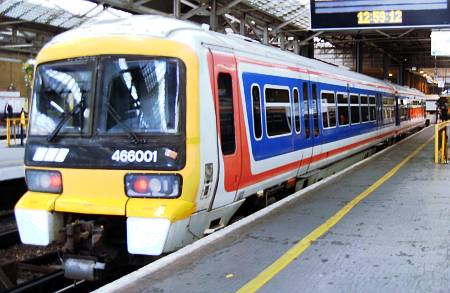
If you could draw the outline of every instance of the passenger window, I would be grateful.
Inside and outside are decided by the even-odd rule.
[[[294,101],[294,109],[295,125],[295,129],[296,133],[300,133],[301,129],[300,120],[300,110],[299,97],[299,93],[297,88],[296,87],[293,91]]]
[[[360,122],[360,111],[359,100],[359,96],[354,94],[351,94],[350,97],[351,116],[351,123],[354,124],[359,124]]]
[[[262,123],[261,108],[260,91],[259,87],[255,84],[252,88],[252,94],[253,114],[253,126],[254,134],[256,139],[260,139],[262,136]]]
[[[377,120],[376,109],[376,101],[375,97],[371,96],[370,98],[369,96],[369,107],[370,119],[371,121],[375,121]]]
[[[360,96],[361,110],[361,114],[362,122],[366,122],[370,120],[369,116],[369,112],[368,97],[364,95],[362,95]]]
[[[309,111],[308,94],[308,85],[305,81],[303,84],[303,115],[304,119],[305,131],[306,138],[309,138],[310,136],[310,115]]]
[[[336,107],[335,94],[333,93],[322,93],[321,98],[322,108],[321,106],[322,112],[322,116],[323,128],[331,128],[336,126]]]
[[[318,120],[319,106],[319,102],[317,92],[317,85],[313,83],[312,88],[313,106],[314,131],[314,135],[316,138],[319,134],[319,124]]]
[[[265,88],[265,103],[266,125],[267,132],[269,137],[287,134],[291,133],[291,106],[289,93],[289,89],[269,88]]]
[[[339,120],[338,118],[339,124],[340,126],[344,126],[349,124],[350,119],[349,110],[349,104],[348,95],[346,94],[337,94],[338,110]]]
[[[408,120],[408,112],[407,105],[405,105],[404,100],[400,100],[399,102],[400,119],[401,121],[405,121]]]
[[[383,97],[383,123],[385,124],[389,124],[395,122],[395,102],[394,98],[388,97]]]
[[[236,146],[235,139],[234,112],[233,105],[232,82],[231,74],[223,73],[218,74],[218,90],[219,106],[220,128],[221,141],[222,153],[225,155],[234,154]]]

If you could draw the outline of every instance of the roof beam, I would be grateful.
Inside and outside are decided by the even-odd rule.
[[[318,31],[320,32],[317,32],[309,37],[308,37],[300,42],[299,45],[300,46],[306,45],[310,40],[315,38],[316,37],[317,37],[323,33],[323,31]]]
[[[209,5],[206,3],[196,8],[192,9],[183,15],[182,14],[181,19],[187,20],[188,19],[200,13],[205,11],[208,7]]]
[[[192,8],[196,8],[199,6],[186,0],[180,0],[180,2]]]
[[[385,32],[380,30],[376,30],[376,32],[382,35],[387,37],[388,38],[392,38],[392,36],[387,33],[385,33]]]
[[[239,34],[239,29],[236,28],[227,17],[223,15],[224,16],[222,16],[225,21],[228,25],[233,31],[233,33],[238,34]]]
[[[149,2],[153,0],[138,0],[140,1],[133,2],[133,6],[140,6]]]
[[[398,38],[401,38],[405,36],[411,32],[415,30],[414,29],[415,28],[410,29],[403,33],[398,36]]]
[[[0,22],[0,26],[9,26],[13,25],[22,24],[27,22],[29,21],[21,20],[17,20],[13,21],[10,21]]]
[[[229,9],[243,1],[244,0],[235,0],[225,6],[217,10],[217,15],[221,15],[227,13]]]

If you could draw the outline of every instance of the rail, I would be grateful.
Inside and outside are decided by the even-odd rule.
[[[19,118],[7,118],[6,121],[6,133],[7,145],[9,148],[12,144],[12,140],[14,142],[14,145],[17,145],[16,138],[17,140],[17,135],[20,135],[21,146],[23,144],[23,140],[27,131],[28,123],[28,118],[23,119]],[[12,135],[12,139],[11,138]]]
[[[448,128],[446,128],[450,125],[450,121],[446,121],[435,125],[435,163],[438,164],[444,164],[448,163]]]

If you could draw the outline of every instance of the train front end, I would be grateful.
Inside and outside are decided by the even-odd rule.
[[[191,241],[189,233],[185,232],[189,217],[196,209],[195,201],[198,189],[199,171],[198,58],[190,47],[168,39],[127,35],[63,38],[46,46],[38,56],[30,113],[30,124],[25,157],[26,179],[29,190],[16,205],[15,213],[22,243],[43,246],[56,242],[64,253],[66,276],[76,279],[97,279],[99,271],[105,270],[124,254],[158,255],[178,248]]]

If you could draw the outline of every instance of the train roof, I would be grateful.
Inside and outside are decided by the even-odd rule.
[[[396,84],[392,84],[396,92],[399,96],[401,96],[409,98],[422,99],[426,99],[426,97],[424,93],[414,88],[410,88],[405,86],[401,86]]]
[[[239,55],[267,60],[271,62],[277,63],[294,67],[303,67],[312,72],[318,72],[332,78],[343,80],[349,83],[363,83],[369,87],[376,88],[383,91],[392,93],[400,91],[413,95],[412,91],[407,88],[397,86],[385,81],[335,66],[316,60],[297,55],[288,51],[283,51],[277,48],[260,44],[259,42],[237,35],[227,35],[210,31],[208,26],[201,25],[194,23],[166,17],[150,15],[135,15],[129,17],[111,20],[104,20],[88,22],[75,29],[63,33],[53,38],[44,48],[55,43],[81,38],[101,36],[130,35],[173,39],[187,44],[191,46],[195,43],[226,48],[233,50]]]

